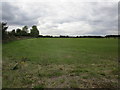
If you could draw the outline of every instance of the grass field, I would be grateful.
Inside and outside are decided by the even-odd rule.
[[[32,38],[34,39],[29,39],[16,41],[3,44],[3,87],[6,88],[12,88],[10,87],[19,88],[27,88],[25,87],[34,88],[65,88],[108,88],[117,87],[118,71],[118,62],[117,64],[118,58],[118,39],[112,39],[114,38],[109,39],[103,38],[104,39],[83,38]],[[17,67],[17,69],[13,70],[10,69],[18,62],[19,63]]]

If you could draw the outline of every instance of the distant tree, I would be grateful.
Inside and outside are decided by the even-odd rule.
[[[17,30],[16,28],[16,34],[17,36],[21,36],[23,34],[21,32],[22,30],[18,28]]]
[[[11,32],[12,36],[15,36],[16,34],[15,30],[14,28]]]
[[[26,26],[23,27],[21,32],[22,36],[27,36],[28,31],[28,27]]]
[[[28,32],[28,26],[25,26],[21,29],[24,31]]]
[[[7,32],[9,38],[11,38],[12,36],[12,39],[14,35],[15,36],[16,35],[15,30],[16,29],[11,30],[13,31]]]
[[[35,26],[32,26],[32,29],[30,31],[30,35],[33,37],[38,37],[39,35],[39,29],[38,31],[37,26],[33,25]]]
[[[7,39],[8,39],[13,36],[12,33],[13,32],[7,32]]]
[[[0,23],[2,27],[1,30],[2,28],[2,39],[8,38],[7,37],[7,30],[8,28],[7,23],[1,22],[3,23]]]

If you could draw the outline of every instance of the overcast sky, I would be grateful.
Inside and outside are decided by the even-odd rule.
[[[30,28],[28,29],[30,29],[32,25],[37,25],[38,28],[40,32],[40,34],[45,35],[99,35],[114,34],[118,34],[118,3],[116,2],[2,2],[2,21],[6,21],[7,22],[9,26],[8,30],[10,30],[20,28],[26,25]]]

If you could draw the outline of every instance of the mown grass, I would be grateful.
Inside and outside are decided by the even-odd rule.
[[[19,87],[17,88],[23,87],[38,88],[47,87],[51,87],[56,88],[54,87],[71,88],[91,88],[95,87],[99,88],[104,87],[117,87],[118,71],[118,62],[117,64],[118,58],[118,39],[100,39],[80,38],[35,38],[33,39],[29,39],[16,41],[4,44],[3,45],[3,87],[8,87],[6,88],[15,87]],[[27,60],[23,63],[18,64],[18,69],[14,70],[10,70],[14,65],[16,62],[20,62],[24,59],[26,59]]]

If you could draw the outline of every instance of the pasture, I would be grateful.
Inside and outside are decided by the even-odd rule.
[[[10,42],[8,43],[4,43],[2,47],[2,55],[3,61],[2,59],[3,65],[2,67],[3,71],[3,88],[12,88],[10,87],[17,88],[113,88],[117,87],[118,81],[117,83],[118,77],[118,39],[110,38],[111,39],[103,38],[99,38],[101,39],[95,38],[31,38],[33,39],[28,39]],[[16,63],[19,63],[16,69],[12,71],[11,67],[12,69]]]

